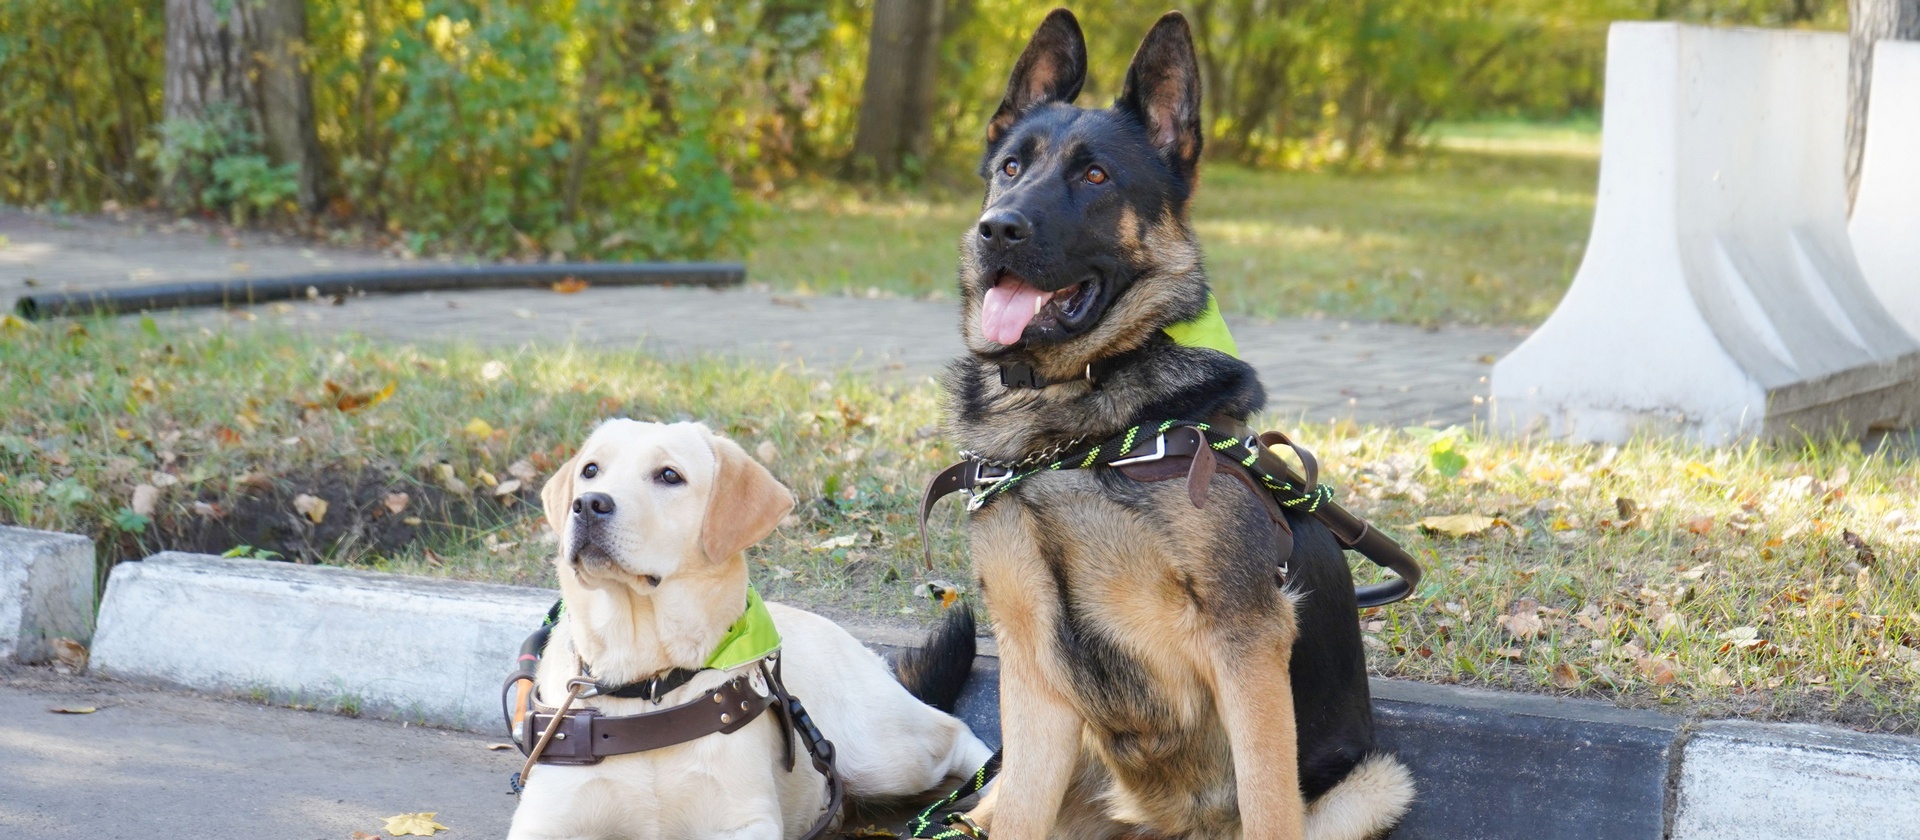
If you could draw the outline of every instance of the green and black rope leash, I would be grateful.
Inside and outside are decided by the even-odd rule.
[[[936,819],[936,814],[963,799],[978,793],[997,775],[1002,759],[1002,751],[996,751],[984,765],[962,786],[926,808],[909,822],[910,838],[925,838],[929,840],[953,840],[957,838],[986,838],[986,833],[963,813],[949,811]]]

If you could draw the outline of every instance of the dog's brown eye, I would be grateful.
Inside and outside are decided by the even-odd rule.
[[[1002,172],[1009,177],[1017,177],[1021,170],[1021,166],[1018,160],[1014,158],[1009,158],[1003,164],[1001,168]]]
[[[674,468],[668,467],[660,470],[656,476],[656,480],[663,484],[670,486],[684,484],[684,479]]]
[[[597,476],[599,472],[599,466],[595,463],[588,463],[582,469],[581,474],[583,478],[591,479]]]
[[[1102,167],[1094,166],[1087,170],[1085,177],[1088,182],[1096,185],[1105,183],[1108,179],[1108,175]]]

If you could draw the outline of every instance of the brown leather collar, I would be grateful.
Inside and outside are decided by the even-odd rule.
[[[714,734],[733,733],[752,721],[774,704],[773,693],[763,685],[756,691],[753,678],[761,673],[757,670],[743,673],[688,702],[654,712],[616,716],[604,715],[592,708],[570,709],[558,730],[538,759],[540,764],[594,765],[606,757],[659,749]],[[552,720],[557,710],[534,701],[532,712],[522,722],[521,743],[533,745]]]

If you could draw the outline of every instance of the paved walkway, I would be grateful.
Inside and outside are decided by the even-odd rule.
[[[649,288],[592,289],[571,295],[531,290],[502,290],[360,298],[336,306],[323,303],[269,304],[239,314],[195,309],[163,316],[180,323],[206,325],[241,323],[323,332],[349,330],[380,338],[416,341],[444,338],[507,345],[570,340],[597,346],[634,346],[669,355],[717,354],[764,360],[800,361],[817,368],[851,367],[910,378],[933,374],[961,351],[952,302],[888,298],[802,297],[751,287],[725,291]],[[1300,319],[1269,321],[1231,318],[1244,357],[1259,369],[1273,411],[1317,422],[1340,418],[1394,425],[1464,423],[1473,418],[1493,359],[1516,345],[1524,334],[1512,329],[1442,328]],[[392,256],[314,246],[263,235],[100,218],[51,218],[0,209],[0,295],[10,296],[33,289],[81,289],[188,280],[279,276],[314,271],[406,265]]]
[[[0,837],[46,840],[143,840],[190,837],[199,840],[344,840],[358,833],[386,837],[382,817],[432,810],[457,838],[503,837],[516,801],[505,792],[508,774],[518,769],[519,752],[487,750],[498,738],[258,705],[97,679],[57,676],[50,669],[0,666],[0,805]],[[56,714],[50,707],[97,707],[91,715]]]

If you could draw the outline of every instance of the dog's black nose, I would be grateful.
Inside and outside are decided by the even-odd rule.
[[[1028,238],[1032,232],[1031,222],[1021,213],[1011,208],[990,209],[980,217],[978,224],[979,235],[985,240],[998,242],[1002,244],[1016,244]]]
[[[611,497],[604,493],[592,492],[583,494],[574,500],[572,506],[572,512],[577,517],[586,517],[590,515],[596,517],[608,517],[614,512],[615,506]]]

